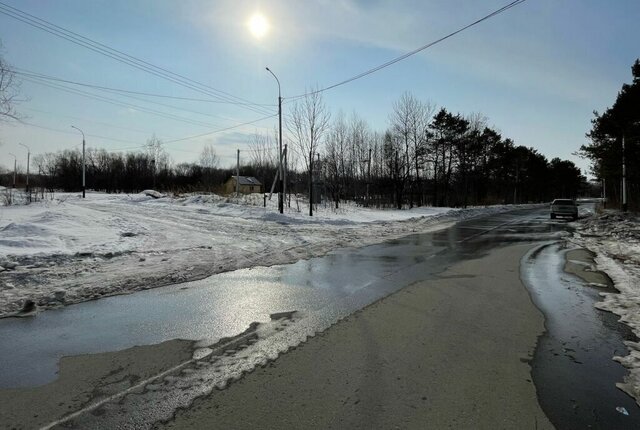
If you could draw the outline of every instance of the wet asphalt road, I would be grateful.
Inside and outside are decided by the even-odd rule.
[[[58,360],[65,356],[121,350],[136,345],[150,345],[173,339],[204,340],[214,341],[241,333],[254,321],[268,321],[271,313],[292,311],[315,312],[335,321],[405,286],[434,276],[460,260],[479,257],[497,246],[517,242],[558,238],[567,226],[566,222],[547,223],[546,209],[518,211],[460,222],[454,226],[434,233],[418,234],[362,248],[337,250],[325,256],[287,265],[246,269],[216,275],[202,280],[144,291],[129,295],[111,297],[43,312],[32,318],[13,318],[0,320],[0,380],[0,388],[39,385],[55,379]]]
[[[63,356],[119,350],[136,345],[149,345],[176,338],[213,341],[242,332],[251,322],[268,320],[271,313],[287,311],[313,312],[326,317],[328,324],[415,281],[428,280],[458,261],[482,256],[496,247],[516,243],[556,242],[572,228],[566,221],[549,221],[547,208],[521,210],[460,222],[450,228],[433,233],[419,234],[363,248],[339,250],[326,256],[283,266],[248,269],[213,276],[204,280],[95,301],[44,312],[35,318],[0,320],[0,388],[39,385],[55,379],[58,359]],[[532,364],[534,380],[545,412],[557,428],[613,428],[607,424],[616,421],[614,428],[639,428],[632,419],[640,412],[633,402],[625,402],[632,418],[624,421],[605,411],[611,404],[611,390],[601,390],[603,384],[624,397],[615,387],[625,370],[610,359],[612,346],[616,351],[623,351],[622,341],[630,333],[599,314],[592,306],[597,294],[572,295],[586,306],[561,309],[563,319],[579,321],[571,312],[592,312],[600,323],[595,332],[611,341],[601,348],[592,340],[588,339],[595,365],[587,367],[573,361],[559,366],[554,358],[558,348],[549,348],[543,335]],[[590,405],[583,402],[576,408],[575,390],[589,393]],[[536,302],[550,322],[558,309]],[[556,339],[555,331],[562,331],[562,326],[547,323],[547,339]],[[550,382],[562,380],[568,374],[573,382],[570,389]],[[557,282],[552,276],[543,282],[563,288],[568,284],[560,282],[561,273]],[[583,412],[593,405],[603,405],[603,413]],[[601,376],[592,374],[599,368],[614,369]],[[585,330],[571,336],[591,336],[595,330]],[[570,277],[569,285],[577,285],[578,280]],[[574,299],[565,294],[569,303]]]

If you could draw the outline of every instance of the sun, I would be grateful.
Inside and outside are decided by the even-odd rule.
[[[256,39],[260,39],[264,37],[268,32],[270,28],[269,22],[265,16],[259,12],[255,12],[247,22],[247,26],[250,32]]]

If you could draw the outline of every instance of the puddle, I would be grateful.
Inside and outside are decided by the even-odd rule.
[[[640,429],[640,409],[634,400],[616,387],[615,382],[622,382],[627,370],[611,358],[616,355],[627,355],[627,349],[623,342],[636,338],[626,325],[618,323],[616,315],[596,309],[594,305],[599,299],[599,292],[603,290],[589,285],[595,278],[605,285],[606,278],[596,272],[590,272],[589,254],[579,250],[565,249],[561,242],[543,244],[530,251],[523,259],[521,266],[521,278],[529,290],[534,303],[545,315],[546,332],[539,338],[532,364],[532,373],[540,404],[552,423],[560,429],[610,428],[621,429]],[[630,414],[625,415],[616,411],[623,406]],[[571,274],[563,271],[568,264]]]

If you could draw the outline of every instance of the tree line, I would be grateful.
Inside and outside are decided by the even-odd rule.
[[[318,91],[308,96],[293,103],[286,117],[287,135],[283,137],[287,147],[287,187],[290,192],[309,196],[314,191],[337,207],[345,200],[378,207],[457,206],[548,201],[557,197],[575,198],[584,187],[585,179],[573,162],[556,158],[549,160],[535,149],[519,145],[488,124],[488,119],[479,114],[462,115],[417,99],[406,92],[393,105],[386,131],[377,131],[355,113],[348,115],[340,112],[332,118]],[[136,192],[150,188],[168,191],[222,191],[222,184],[235,173],[235,168],[222,168],[212,145],[205,146],[197,162],[173,164],[160,140],[153,136],[142,151],[123,153],[90,148],[86,152],[86,188],[108,192]],[[77,191],[80,187],[82,156],[78,149],[35,155],[31,163],[32,186],[52,190]],[[271,135],[256,134],[250,138],[240,174],[254,176],[261,180],[268,192],[274,180],[278,164],[277,131]],[[4,185],[11,184],[11,172],[4,172]]]
[[[640,209],[640,203],[637,198],[640,193],[640,173],[637,168],[640,164],[640,58],[631,66],[632,80],[631,84],[624,84],[619,92],[613,105],[600,114],[595,110],[592,122],[592,127],[587,136],[591,143],[582,146],[580,151],[582,155],[591,161],[593,175],[603,182],[604,190],[610,205],[617,205],[622,203],[623,158],[626,165],[626,173],[627,197],[630,208]]]
[[[462,115],[417,99],[409,93],[403,94],[393,106],[389,119],[389,127],[382,133],[373,131],[366,122],[355,113],[347,117],[341,112],[331,121],[319,93],[312,91],[310,96],[294,104],[288,127],[294,137],[292,144],[300,159],[304,160],[300,167],[311,176],[313,170],[320,171],[318,180],[322,181],[328,197],[338,206],[341,200],[351,200],[378,206],[410,207],[423,205],[444,206],[460,206],[503,203],[542,202],[558,197],[575,198],[586,186],[586,180],[573,162],[556,158],[549,160],[533,148],[518,145],[487,124],[489,120],[480,114]],[[314,168],[314,161],[321,167]]]

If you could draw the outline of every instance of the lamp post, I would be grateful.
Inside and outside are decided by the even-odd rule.
[[[82,197],[85,198],[85,191],[86,187],[85,182],[85,136],[82,130],[75,126],[71,125],[71,127],[77,130],[81,133],[83,137],[82,146]]]
[[[282,103],[281,88],[279,80],[275,74],[267,66],[266,69],[276,80],[278,85],[278,105],[279,127],[279,167],[278,165],[279,190],[278,205],[280,213],[283,213],[284,205],[284,197],[283,195],[284,191],[283,180],[284,170],[282,164]]]
[[[8,154],[14,157],[14,164],[13,181],[13,189],[15,189],[16,183],[16,172],[17,162],[17,158],[14,154],[10,153]]]
[[[28,194],[29,190],[29,175],[30,155],[30,148],[26,145],[22,143],[19,143],[19,144],[27,149],[27,166],[26,185],[26,191]]]

